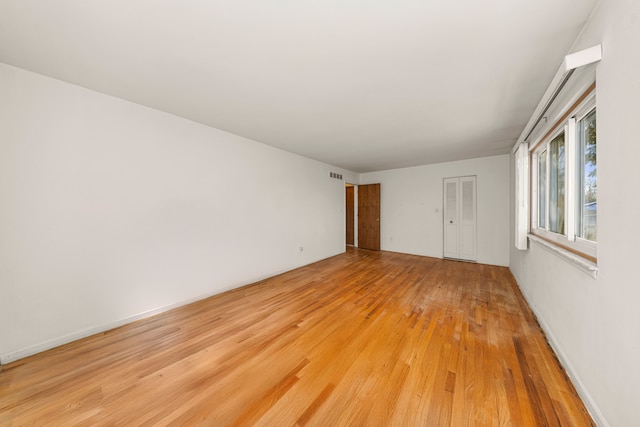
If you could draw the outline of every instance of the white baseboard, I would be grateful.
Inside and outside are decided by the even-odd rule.
[[[331,256],[310,261],[310,262],[301,266],[291,268],[260,277],[255,278],[249,281],[226,287],[220,288],[213,292],[184,300],[153,309],[105,324],[92,327],[30,346],[4,353],[0,353],[0,365],[5,365],[10,363],[62,345],[125,325],[141,319],[147,318],[191,303],[205,299],[215,295],[255,283],[284,273],[331,257],[336,255]]]
[[[517,284],[527,303],[534,313],[538,322],[544,331],[548,341],[568,375],[596,425],[603,427],[610,427],[610,425],[580,378],[576,373],[558,340],[555,337],[551,329],[539,312],[522,286],[518,277],[512,272]]]
[[[23,358],[31,356],[41,352],[55,348],[83,338],[110,330],[131,323],[135,321],[153,316],[212,296],[224,292],[234,289],[236,287],[230,287],[217,290],[216,292],[188,299],[160,307],[137,314],[109,323],[92,327],[59,337],[34,345],[6,353],[0,354],[0,365],[5,365]]]

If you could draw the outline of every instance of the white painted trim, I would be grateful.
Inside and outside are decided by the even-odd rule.
[[[594,63],[600,61],[602,58],[602,50],[601,43],[590,48],[585,49],[565,56],[563,63],[563,65],[566,71]]]
[[[565,195],[566,199],[565,208],[565,223],[567,240],[570,242],[575,242],[576,204],[576,159],[577,155],[576,150],[576,121],[575,117],[570,117],[565,126],[566,145],[565,152]]]
[[[539,244],[544,248],[558,255],[573,265],[577,267],[594,278],[597,278],[598,270],[598,266],[592,262],[554,244],[532,234],[528,235],[529,240],[533,241]]]
[[[537,321],[543,330],[548,342],[552,348],[573,384],[577,392],[597,426],[606,427],[611,427],[595,400],[591,395],[579,376],[575,372],[566,354],[562,351],[562,347],[550,328],[524,289],[515,273],[512,271],[515,280],[528,305],[534,313]]]

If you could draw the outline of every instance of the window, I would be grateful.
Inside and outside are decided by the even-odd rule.
[[[547,149],[549,160],[549,167],[548,172],[549,180],[549,189],[547,214],[549,219],[549,230],[556,233],[564,234],[565,230],[565,151],[564,132],[552,140],[548,145]]]
[[[532,185],[532,233],[595,262],[597,253],[597,176],[595,91],[591,89],[561,120],[553,126],[551,131],[535,144],[531,155]]]
[[[541,228],[546,228],[546,181],[547,171],[546,166],[547,152],[545,148],[538,156],[538,196],[539,194],[538,204],[539,208],[538,213],[538,223]]]
[[[580,194],[578,214],[576,236],[593,242],[597,241],[597,181],[596,168],[597,164],[596,151],[596,112],[594,108],[579,122],[578,129],[578,144],[579,185],[578,189]]]

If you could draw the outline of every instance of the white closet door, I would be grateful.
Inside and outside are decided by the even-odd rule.
[[[449,178],[444,179],[444,257],[472,261],[476,261],[476,176]]]
[[[448,178],[444,180],[444,257],[453,258],[458,258],[460,253],[459,244],[460,240],[459,235],[459,227],[458,178]]]
[[[470,177],[463,177],[459,179],[460,190],[461,194],[460,235],[460,253],[459,258],[465,260],[476,261],[476,176]]]

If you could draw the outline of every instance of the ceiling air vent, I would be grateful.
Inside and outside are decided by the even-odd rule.
[[[337,179],[342,180],[342,174],[340,174],[333,172],[329,172],[329,177]]]

